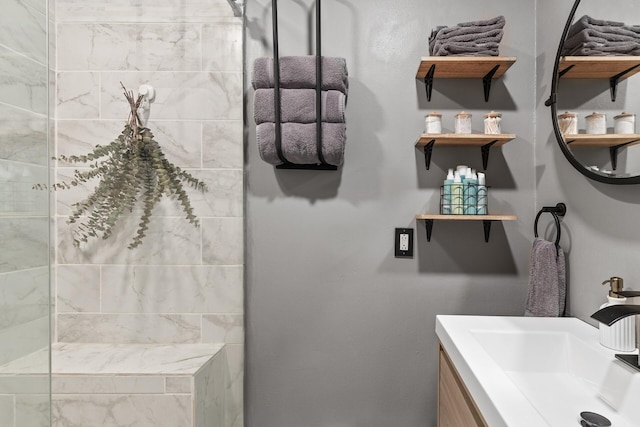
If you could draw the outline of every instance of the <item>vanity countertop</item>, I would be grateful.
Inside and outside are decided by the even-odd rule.
[[[596,328],[576,318],[551,318],[439,315],[436,319],[436,332],[442,344],[487,422],[492,427],[580,426],[580,412],[587,411],[598,413],[606,417],[617,427],[637,427],[640,416],[640,373],[625,365],[614,357],[615,352],[600,345]]]

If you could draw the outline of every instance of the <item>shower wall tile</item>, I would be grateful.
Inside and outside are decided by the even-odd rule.
[[[159,0],[151,2],[124,0],[57,0],[56,9],[58,19],[63,22],[92,21],[98,20],[106,22],[209,22],[217,18],[228,18],[233,17],[233,12],[227,0],[185,0],[178,2],[174,0]]]
[[[99,89],[100,77],[99,73],[85,72],[59,72],[57,76],[56,86],[57,92],[56,118],[61,119],[76,119],[99,118],[100,110],[100,91]],[[126,119],[126,115],[122,116]]]
[[[46,29],[47,27],[46,16],[42,7],[42,1],[30,0],[27,5],[24,1],[17,0],[3,0],[2,5],[2,14],[0,14],[0,44],[29,57],[43,65],[46,64]],[[39,9],[32,7],[36,5]]]
[[[35,395],[20,395],[16,396],[15,419],[16,427],[20,426],[39,427],[50,427],[50,403],[49,396],[45,394],[39,395]]]
[[[7,427],[14,427],[14,396],[8,395],[0,395],[0,425]]]
[[[206,24],[202,25],[202,43],[203,69],[209,71],[232,71],[241,72],[243,67],[242,58],[242,21],[232,21],[234,22]]]
[[[116,70],[137,71],[144,70],[173,71],[196,71],[201,69],[201,24],[108,24],[103,23],[93,24],[60,24],[57,35],[58,43],[66,47],[59,52],[57,65],[59,71],[72,70]]]
[[[6,217],[0,217],[0,235],[3,236],[0,246],[0,273],[4,273],[14,271],[46,266],[48,262],[48,229],[49,223],[47,217],[18,218]]]
[[[46,66],[11,50],[4,47],[0,46],[0,102],[8,104],[37,113],[45,115],[47,111],[47,82],[48,74]]]
[[[24,270],[0,274],[0,295],[2,295],[0,302],[0,330],[9,328],[43,318],[49,315],[49,288],[48,267],[42,267],[33,269]]]
[[[193,389],[192,381],[193,377],[189,376],[169,376],[165,378],[165,393],[191,393]]]
[[[48,346],[49,342],[49,328],[50,324],[48,316],[0,330],[0,342],[7,342],[13,344],[9,346],[0,347],[0,365],[4,364]],[[47,364],[44,360],[41,366],[34,366],[34,369],[39,368],[39,372],[47,372]]]
[[[202,325],[202,340],[206,343],[217,343],[224,342],[228,344],[242,344],[244,341],[244,316],[240,314],[212,314],[203,316]]]
[[[57,284],[56,301],[57,312],[61,313],[70,312],[100,312],[100,266],[72,265],[58,265],[56,271],[56,280]]]
[[[126,118],[128,113],[128,105],[123,99],[120,81],[129,89],[137,88],[142,84],[151,84],[156,90],[156,98],[151,107],[151,115],[152,119],[175,120],[197,120],[242,119],[243,110],[242,73],[202,72],[110,72],[102,74],[101,103],[102,118],[113,119],[119,119]]]
[[[227,377],[226,382],[227,391],[225,405],[225,427],[244,427],[243,413],[244,377],[244,346],[236,344],[229,344],[225,346],[225,353],[227,364],[227,369],[226,373]]]
[[[238,266],[232,267],[204,266],[200,267],[132,266],[103,266],[102,271],[102,311],[108,313],[241,313],[243,309],[243,291],[242,268]]]
[[[203,245],[202,259],[205,264],[216,265],[241,265],[243,262],[243,222],[241,218],[206,218],[202,219]]]
[[[181,217],[177,218],[163,218],[152,216],[146,235],[141,246],[131,250],[127,249],[135,234],[138,226],[138,220],[128,221],[121,221],[114,229],[113,235],[107,240],[97,239],[90,239],[88,243],[84,243],[79,247],[74,246],[73,242],[74,236],[73,231],[75,226],[59,220],[57,234],[58,264],[116,264],[139,265],[194,265],[201,264],[201,229],[196,227]]]
[[[55,395],[52,401],[52,418],[55,426],[76,426],[93,425],[98,419],[101,427],[118,427],[122,426],[151,427],[192,427],[192,397],[188,395],[92,395],[80,394],[78,395]]]
[[[58,328],[58,341],[76,343],[138,343],[142,344],[151,343],[195,343],[200,342],[201,332],[200,316],[190,315],[102,314],[59,314],[57,318]]]
[[[2,202],[0,205],[0,218],[13,216],[25,221],[27,216],[39,216],[46,217],[48,213],[48,203],[49,193],[46,189],[48,169],[43,165],[37,165],[18,162],[0,160],[0,199]],[[39,184],[44,185],[43,189],[35,189],[33,186]],[[1,242],[0,247],[4,246],[8,242]]]
[[[201,370],[194,378],[195,422],[194,427],[220,426],[224,426],[225,394],[225,359],[224,352],[220,352],[213,357]]]
[[[208,168],[228,168],[243,169],[243,129],[241,121],[209,121],[203,123],[202,132],[202,151],[203,167]]]
[[[0,159],[16,161],[16,162],[37,164],[45,166],[47,163],[47,136],[48,122],[46,116],[39,114],[15,108],[5,105],[0,105],[0,116],[2,119],[2,125],[0,128],[0,140],[3,142],[0,145]]]
[[[98,375],[54,375],[52,378],[52,393],[57,394],[164,394],[165,390],[165,382],[163,377],[156,376],[114,375],[96,376]]]

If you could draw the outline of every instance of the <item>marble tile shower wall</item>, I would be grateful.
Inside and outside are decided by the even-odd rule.
[[[48,130],[47,109],[47,20],[45,0],[3,0],[0,20],[0,182],[0,365],[47,346],[49,341],[49,318],[48,238],[49,229],[47,192],[32,190],[34,183],[47,183],[47,134]],[[31,389],[29,393],[45,393],[47,387]]]
[[[241,402],[243,323],[243,251],[242,20],[234,17],[227,0],[56,0],[57,38],[57,87],[56,92],[57,154],[85,153],[97,144],[109,144],[121,131],[129,110],[119,82],[135,92],[141,84],[152,84],[157,93],[148,124],[170,160],[205,181],[209,189],[206,193],[190,192],[190,198],[202,226],[195,228],[186,221],[175,201],[163,201],[155,210],[143,245],[133,251],[126,248],[138,221],[136,216],[129,219],[109,240],[94,242],[80,249],[74,247],[66,219],[74,203],[88,194],[89,188],[77,188],[56,193],[57,255],[56,339],[61,342],[144,343],[226,343],[230,368],[238,383],[233,392]],[[72,175],[76,166],[57,162],[58,180]]]

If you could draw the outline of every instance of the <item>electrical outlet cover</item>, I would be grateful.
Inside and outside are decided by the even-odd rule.
[[[395,257],[407,257],[409,258],[413,257],[413,228],[395,228]]]

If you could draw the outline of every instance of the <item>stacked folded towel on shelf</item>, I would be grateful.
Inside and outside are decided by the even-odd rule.
[[[317,149],[316,70],[316,56],[291,56],[280,58],[280,97],[281,146],[283,155],[288,162],[295,164],[316,164],[320,162]],[[339,166],[343,163],[346,138],[345,110],[348,88],[348,75],[345,58],[322,57],[321,107],[322,131],[322,152],[325,162],[332,165]],[[276,150],[275,121],[275,97],[274,62],[272,58],[257,58],[253,64],[252,84],[255,90],[254,105],[254,117],[256,124],[256,135],[259,152],[262,159],[268,163],[275,165],[283,164]]]
[[[565,42],[563,46],[562,55],[585,56],[635,56],[640,55],[640,26],[630,25],[626,25],[621,22],[601,20],[590,17],[586,15],[576,21],[570,28]]]
[[[492,19],[460,23],[452,27],[448,27],[440,26],[433,30],[429,38],[429,52],[431,56],[499,56],[499,45],[503,36],[503,29],[506,22],[504,16],[499,16]]]

